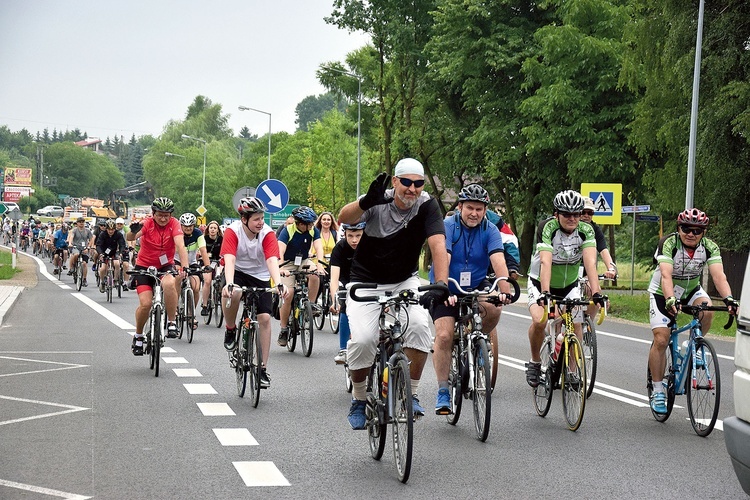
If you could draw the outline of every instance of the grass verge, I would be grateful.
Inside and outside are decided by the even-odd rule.
[[[21,270],[17,268],[12,268],[12,255],[10,251],[4,250],[0,250],[0,280],[9,279],[19,272]]]

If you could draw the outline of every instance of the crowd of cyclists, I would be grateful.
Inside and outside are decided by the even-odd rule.
[[[437,200],[426,192],[424,169],[418,159],[404,158],[395,165],[393,177],[381,172],[362,197],[345,205],[337,215],[327,211],[318,214],[308,206],[295,207],[289,220],[276,232],[264,221],[265,205],[258,197],[243,197],[236,208],[238,220],[223,228],[216,220],[201,228],[192,212],[174,217],[175,205],[167,196],[153,199],[151,216],[126,226],[124,219],[100,219],[93,230],[80,217],[71,229],[66,223],[43,224],[31,218],[15,226],[7,218],[2,226],[6,244],[19,230],[22,241],[71,272],[79,258],[92,263],[102,279],[109,264],[125,270],[155,267],[159,272],[174,271],[162,278],[168,338],[177,338],[176,316],[180,285],[190,266],[201,272],[191,273],[190,282],[202,316],[208,316],[211,281],[220,279],[225,328],[224,348],[231,351],[238,340],[237,316],[244,287],[277,287],[280,298],[278,346],[286,346],[289,339],[289,317],[295,280],[292,272],[307,268],[316,271],[308,277],[309,298],[317,314],[324,314],[315,301],[321,287],[328,287],[334,299],[329,312],[339,314],[339,350],[333,361],[348,365],[353,393],[347,420],[353,429],[365,429],[366,378],[375,357],[380,328],[378,303],[355,301],[343,292],[352,283],[375,283],[378,290],[359,290],[361,295],[417,289],[421,283],[418,272],[425,249],[430,257],[429,281],[440,286],[419,295],[420,306],[410,307],[403,345],[410,362],[413,415],[425,415],[417,392],[430,351],[438,386],[434,413],[447,416],[452,410],[448,380],[454,327],[458,318],[457,287],[448,285],[450,277],[464,289],[481,289],[489,284],[488,276],[516,279],[521,272],[518,240],[500,215],[489,209],[493,202],[481,184],[465,185],[458,194],[456,209],[444,217]],[[530,359],[526,366],[525,380],[532,388],[540,384],[540,353],[545,327],[541,320],[549,297],[582,298],[578,278],[585,271],[595,307],[605,306],[596,261],[601,255],[607,279],[616,277],[617,270],[600,229],[591,219],[595,211],[593,201],[572,190],[561,190],[551,202],[552,216],[539,222],[528,271],[527,304],[531,320],[528,330]],[[664,389],[657,375],[664,373],[666,343],[679,306],[711,302],[699,279],[706,266],[731,315],[737,313],[738,303],[733,299],[717,245],[705,235],[710,218],[695,207],[679,214],[676,231],[661,239],[654,255],[655,268],[649,288],[650,322],[654,338],[648,359],[655,387],[650,403],[654,412],[666,412]],[[144,354],[144,330],[151,306],[154,278],[135,274],[122,289],[134,288],[138,298],[131,351],[136,357]],[[261,385],[270,388],[269,364],[274,297],[266,292],[257,303],[262,359]],[[500,308],[510,302],[510,282],[501,280],[496,304],[482,304],[482,328],[491,340],[493,360],[496,364]],[[582,337],[582,312],[573,312],[575,335]],[[708,313],[702,318],[703,330],[708,331],[713,317]],[[87,286],[86,266],[82,286]]]

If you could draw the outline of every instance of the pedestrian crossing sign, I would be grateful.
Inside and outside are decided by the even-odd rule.
[[[581,194],[586,197],[590,197],[594,201],[595,211],[593,220],[598,224],[608,224],[617,225],[621,224],[622,185],[611,183],[582,183],[581,188]]]

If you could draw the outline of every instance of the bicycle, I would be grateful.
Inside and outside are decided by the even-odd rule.
[[[219,261],[213,260],[211,261],[212,267],[212,277],[211,281],[207,283],[203,283],[203,287],[209,287],[209,293],[207,303],[208,315],[202,317],[205,325],[210,325],[217,303],[221,310],[220,297],[216,295],[216,288],[214,285],[217,275],[216,270]]]
[[[154,370],[155,377],[159,377],[160,351],[164,344],[165,338],[165,324],[166,316],[164,312],[164,308],[163,293],[161,281],[163,277],[168,274],[176,275],[175,271],[167,271],[159,272],[153,265],[144,270],[131,270],[128,274],[132,276],[139,275],[154,278],[153,294],[148,327],[145,334],[144,345],[144,351],[149,357],[150,369]]]
[[[113,260],[111,257],[105,256],[100,264],[101,265],[106,265],[108,269],[107,272],[104,283],[105,287],[105,291],[106,301],[112,303],[113,299],[113,291],[116,285],[115,284],[114,271]]]
[[[583,329],[583,340],[584,356],[586,359],[586,383],[587,387],[586,394],[586,398],[589,398],[593,392],[596,378],[598,358],[597,356],[598,346],[595,327],[592,319],[589,315],[586,307],[583,310],[584,321],[582,325]],[[591,295],[587,276],[581,276],[578,281],[581,297],[588,297]],[[602,316],[601,310],[596,320],[596,325],[601,325],[607,313],[607,306],[608,302],[605,302],[605,307],[601,308],[604,312]],[[603,275],[598,275],[599,281],[613,281],[618,278],[608,278]]]
[[[330,282],[330,266],[327,264],[323,264],[328,274],[320,275],[320,287],[315,302],[320,310],[319,314],[314,315],[314,322],[317,329],[322,330],[325,324],[326,317],[328,317],[332,333],[337,335],[338,331],[338,316],[330,312],[330,307],[333,302],[330,292],[329,284]],[[325,257],[330,260],[330,254]]]
[[[214,322],[216,328],[220,328],[222,325],[224,317],[221,302],[222,283],[223,271],[217,275],[212,279],[211,288],[209,299],[211,305]]]
[[[554,389],[561,388],[563,411],[569,430],[576,431],[580,426],[584,414],[586,397],[586,360],[583,353],[583,348],[574,331],[573,314],[573,307],[590,305],[594,302],[587,299],[568,299],[561,297],[550,297],[545,307],[541,322],[547,323],[544,341],[540,350],[541,362],[541,375],[539,385],[533,389],[534,403],[537,414],[544,418],[549,410]],[[559,347],[553,334],[555,328],[553,327],[556,311],[560,314],[563,328],[562,337]],[[605,301],[608,297],[602,296]]]
[[[244,397],[246,391],[249,373],[251,404],[255,409],[259,405],[260,390],[267,388],[261,384],[261,373],[263,368],[259,324],[257,320],[257,306],[261,295],[268,292],[277,293],[279,289],[260,287],[242,287],[242,296],[243,310],[237,331],[239,336],[235,341],[235,348],[228,353],[230,365],[235,372],[238,393],[239,397]],[[231,297],[234,285],[228,285],[228,291]],[[227,299],[227,308],[231,300]]]
[[[693,316],[693,320],[679,329],[675,323],[671,329],[669,341],[666,352],[667,360],[663,380],[667,397],[667,414],[662,414],[651,411],[657,422],[665,422],[671,414],[676,396],[686,394],[689,417],[694,430],[700,437],[706,437],[712,432],[718,416],[721,392],[720,375],[718,360],[715,349],[709,341],[703,337],[700,321],[701,314],[706,311],[728,311],[727,306],[700,305],[696,306],[683,305],[679,307],[682,312]],[[647,392],[650,400],[653,390],[652,374],[649,367],[647,373]],[[679,333],[689,332],[687,340],[679,345]],[[734,316],[730,315],[724,329],[729,329],[734,321]]]
[[[493,295],[502,280],[506,279],[514,290],[514,295],[510,297],[511,303],[517,301],[520,294],[520,288],[514,280],[497,277],[489,288],[481,290],[464,290],[455,279],[448,278],[461,295],[457,300],[459,307],[459,317],[455,324],[453,345],[449,375],[451,398],[451,413],[445,417],[450,425],[457,425],[461,414],[462,399],[471,399],[473,404],[474,425],[477,437],[482,442],[486,441],[489,433],[491,414],[491,399],[492,389],[491,382],[493,362],[489,336],[482,331],[481,302],[498,306],[502,305],[499,296]]]
[[[195,308],[194,293],[191,284],[191,276],[199,276],[203,273],[202,269],[193,264],[185,269],[186,273],[181,283],[180,295],[179,295],[177,312],[178,334],[178,338],[182,338],[184,332],[187,331],[188,342],[192,343],[195,329],[197,328],[197,321],[195,317]]]
[[[73,280],[77,291],[80,291],[83,286],[84,277],[84,267],[86,264],[84,261],[84,257],[88,249],[87,247],[76,246],[79,250],[79,255],[77,259],[76,258],[76,263],[73,267],[72,272]]]
[[[377,302],[380,307],[380,333],[376,356],[368,374],[366,384],[367,397],[365,413],[370,452],[375,461],[381,459],[384,449],[386,437],[387,425],[391,423],[394,455],[394,461],[400,482],[406,483],[409,477],[412,463],[413,439],[413,412],[409,360],[403,350],[402,341],[403,333],[408,327],[408,306],[418,304],[418,297],[413,290],[389,291],[380,292],[380,295],[357,295],[357,291],[363,289],[377,289],[377,283],[355,283],[349,289],[353,300],[360,302]],[[418,288],[419,292],[435,289],[442,289],[442,285],[426,285]],[[402,326],[401,313],[406,314],[406,326]],[[386,317],[392,318],[392,323],[386,323]]]
[[[289,273],[295,277],[295,286],[292,301],[292,306],[288,321],[289,332],[287,342],[287,350],[293,353],[296,347],[297,335],[301,338],[302,351],[305,357],[310,357],[312,350],[314,337],[312,304],[308,298],[308,293],[307,276],[317,272],[308,270],[309,266],[303,266],[301,270],[294,270]]]

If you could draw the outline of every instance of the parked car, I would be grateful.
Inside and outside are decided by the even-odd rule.
[[[734,402],[736,416],[730,417],[724,420],[724,429],[725,443],[738,479],[744,491],[750,496],[750,256],[744,277],[735,343],[735,352],[734,357],[736,370],[733,379]]]
[[[41,216],[56,217],[62,217],[64,213],[64,209],[60,206],[49,205],[37,210],[37,215]]]

